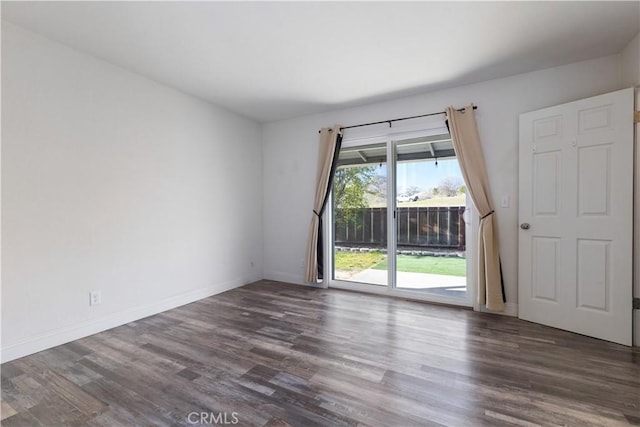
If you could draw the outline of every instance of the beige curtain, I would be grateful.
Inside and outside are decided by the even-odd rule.
[[[491,199],[487,171],[476,123],[473,104],[460,111],[448,106],[446,113],[449,128],[457,158],[459,162],[468,192],[480,216],[478,262],[479,270],[478,279],[478,304],[485,304],[488,309],[496,311],[504,311],[504,299],[497,233],[497,225]]]
[[[340,126],[337,125],[332,128],[323,128],[320,132],[320,141],[316,179],[316,187],[312,218],[310,227],[306,253],[305,272],[305,281],[314,283],[323,278],[323,267],[324,263],[323,256],[322,229],[322,216],[330,191],[340,149],[342,135],[341,134]]]

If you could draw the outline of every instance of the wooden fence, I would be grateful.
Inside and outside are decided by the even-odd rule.
[[[399,207],[397,211],[398,246],[445,248],[465,249],[465,223],[463,217],[465,207]],[[340,209],[335,210],[335,245],[359,245],[387,247],[387,208],[366,208],[353,211],[346,219],[344,212]]]

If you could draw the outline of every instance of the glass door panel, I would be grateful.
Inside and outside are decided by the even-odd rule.
[[[334,179],[332,195],[333,216],[332,279],[381,286],[388,286],[387,251],[387,206],[388,202],[387,191],[387,143],[351,147],[343,147],[340,152],[338,165]]]
[[[416,291],[440,296],[466,299],[466,238],[464,215],[466,203],[466,190],[452,144],[448,136],[444,137],[420,138],[394,142],[395,178],[396,242],[395,259],[396,273],[395,288]]]

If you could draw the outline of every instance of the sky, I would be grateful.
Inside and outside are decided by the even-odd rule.
[[[461,185],[463,182],[462,175],[456,158],[450,159],[438,160],[438,165],[436,166],[434,161],[425,161],[399,162],[397,165],[397,177],[396,175],[398,194],[404,193],[408,187],[418,187],[422,191],[438,186],[442,179],[449,177],[455,177],[459,178]],[[386,164],[376,170],[379,175],[386,176],[387,172]]]

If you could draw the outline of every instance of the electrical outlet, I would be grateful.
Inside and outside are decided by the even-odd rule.
[[[90,306],[100,305],[101,303],[101,291],[94,291],[90,292]]]

